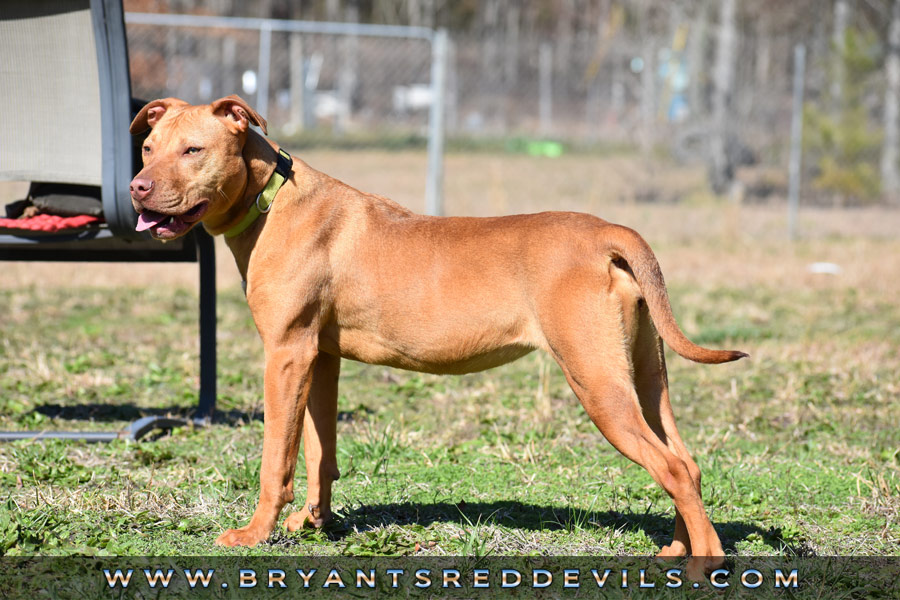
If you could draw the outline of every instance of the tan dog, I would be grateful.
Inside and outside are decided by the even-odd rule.
[[[155,100],[144,107],[131,124],[133,134],[152,128],[143,148],[144,167],[131,184],[134,208],[141,213],[139,226],[161,240],[176,238],[201,221],[211,234],[224,234],[246,284],[247,299],[265,348],[265,420],[259,504],[248,526],[222,533],[217,544],[252,546],[268,538],[284,505],[294,499],[293,480],[302,430],[309,483],[305,507],[285,520],[288,531],[307,525],[320,526],[330,518],[331,483],[339,477],[335,451],[338,376],[341,358],[431,373],[467,373],[505,364],[539,348],[553,356],[598,429],[625,456],[643,466],[674,500],[677,514],[674,541],[659,552],[663,557],[693,554],[687,574],[696,577],[722,563],[723,549],[701,502],[700,472],[678,434],[668,396],[666,369],[660,336],[679,354],[698,363],[721,363],[747,356],[741,352],[704,349],[687,340],[673,318],[659,265],[646,242],[636,232],[586,214],[553,212],[493,218],[440,218],[418,215],[385,198],[360,192],[295,160],[269,211],[236,233],[275,172],[278,148],[250,128],[251,123],[266,131],[266,122],[243,100],[234,95],[200,107],[175,99]]]

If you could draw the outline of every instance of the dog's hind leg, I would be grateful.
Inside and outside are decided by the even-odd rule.
[[[645,420],[656,435],[686,465],[698,495],[702,498],[701,485],[701,474],[698,466],[691,456],[678,432],[669,398],[665,358],[661,340],[649,316],[649,312],[643,303],[639,303],[635,316],[635,333],[632,345],[632,361],[634,372],[635,387]],[[660,550],[659,557],[673,557],[684,556],[691,553],[690,540],[683,516],[676,507],[675,531],[673,542]]]
[[[340,477],[336,456],[336,433],[338,382],[340,367],[340,358],[329,354],[319,353],[314,370],[310,397],[308,402],[303,434],[305,459],[307,472],[307,490],[306,503],[301,510],[293,513],[285,519],[284,524],[288,531],[294,531],[305,526],[321,527],[332,518],[331,499],[332,483]]]
[[[636,304],[636,299],[625,293],[620,293],[612,283],[609,290],[598,291],[596,278],[571,276],[549,304],[552,308],[543,312],[541,322],[550,349],[562,368],[569,383],[597,427],[610,443],[626,457],[645,468],[673,499],[677,511],[682,515],[694,556],[688,564],[688,577],[695,580],[722,563],[723,552],[718,538],[707,516],[691,472],[686,462],[664,443],[645,419],[634,383],[630,351],[633,327],[626,315]]]

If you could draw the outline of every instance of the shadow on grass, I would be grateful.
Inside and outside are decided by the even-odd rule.
[[[129,403],[84,403],[71,405],[47,404],[36,407],[33,411],[54,419],[77,421],[112,422],[133,421],[143,417],[154,416],[168,416],[178,418],[190,418],[195,412],[197,407],[173,406],[156,408],[139,406]],[[235,409],[215,411],[214,422],[233,426],[255,420],[261,421],[263,417],[261,412],[250,413]]]
[[[642,531],[660,547],[671,542],[675,526],[674,517],[659,513],[624,513],[616,511],[588,511],[527,504],[511,501],[498,501],[485,503],[383,504],[359,507],[345,514],[344,519],[337,519],[327,532],[332,539],[342,539],[355,526],[357,531],[394,524],[400,525],[415,524],[426,526],[436,522],[453,522],[465,525],[477,523],[502,525],[508,527],[538,531],[608,529],[631,531]],[[780,528],[763,529],[751,523],[731,521],[714,523],[726,553],[734,554],[738,543],[755,534],[759,536],[771,547],[784,549],[786,554],[803,555],[808,552],[802,547],[793,547],[784,538]]]
[[[189,418],[195,413],[196,407],[173,406],[157,408],[141,407],[128,403],[121,404],[111,403],[85,403],[72,405],[46,404],[37,407],[32,411],[54,419],[77,421],[108,422],[130,422],[148,416],[165,416],[177,418]],[[239,409],[217,410],[214,414],[213,423],[231,426],[236,426],[263,419],[262,411],[247,412]],[[347,412],[343,411],[338,414],[338,421],[349,421],[359,416],[357,412]]]

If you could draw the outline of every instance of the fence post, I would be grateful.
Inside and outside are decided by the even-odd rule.
[[[267,20],[260,25],[259,36],[260,36],[259,47],[259,57],[257,83],[257,103],[256,110],[265,118],[271,117],[268,113],[268,101],[270,74],[271,56],[272,23]]]
[[[796,239],[797,233],[796,229],[801,171],[804,80],[805,78],[805,60],[806,50],[804,44],[797,44],[794,48],[794,70],[790,157],[789,162],[788,222],[788,233],[791,240]]]
[[[446,84],[448,41],[448,33],[446,29],[437,29],[432,39],[431,86],[431,101],[429,111],[428,168],[426,187],[426,213],[430,215],[439,216],[443,215],[443,165],[444,125],[446,94]]]

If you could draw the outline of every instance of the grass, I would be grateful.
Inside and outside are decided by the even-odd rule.
[[[449,377],[425,375],[344,361],[340,381],[338,456],[342,477],[335,485],[335,522],[323,531],[276,532],[270,543],[251,549],[219,549],[212,542],[222,530],[246,523],[256,503],[262,434],[262,349],[227,256],[220,252],[218,421],[206,429],[179,429],[152,441],[98,445],[51,441],[0,445],[0,554],[233,555],[315,554],[320,555],[567,555],[652,554],[671,539],[675,514],[670,500],[645,471],[620,456],[601,437],[548,357],[536,354],[487,373]],[[673,403],[681,431],[703,472],[705,505],[729,555],[897,554],[900,547],[900,374],[900,267],[890,258],[900,251],[898,239],[865,237],[853,229],[813,237],[789,247],[770,233],[772,210],[746,208],[737,216],[722,207],[682,206],[676,223],[674,207],[651,207],[613,202],[598,208],[569,189],[563,203],[636,225],[657,249],[679,321],[693,340],[748,351],[752,360],[721,366],[702,366],[668,355]],[[52,278],[53,266],[10,266],[0,297],[4,310],[0,346],[0,429],[109,429],[145,414],[188,414],[197,401],[196,291],[182,266],[121,267],[105,281],[41,282],[36,272]],[[520,185],[519,156],[483,171],[483,186],[504,198]],[[379,161],[363,155],[360,188],[377,189],[384,172],[365,169]],[[809,275],[806,263],[831,259],[845,269],[840,276]],[[305,472],[298,468],[298,499],[283,515],[302,506]]]
[[[645,472],[607,447],[548,358],[535,355],[491,372],[458,377],[436,377],[346,362],[341,376],[339,456],[343,477],[335,486],[338,521],[324,532],[277,533],[272,543],[246,552],[253,554],[559,553],[578,554],[652,553],[672,535],[673,515],[670,501]],[[729,553],[895,554],[900,535],[900,459],[897,442],[897,346],[900,342],[900,309],[875,303],[868,319],[836,321],[865,310],[853,293],[817,305],[816,293],[789,304],[766,290],[747,295],[720,288],[701,295],[673,287],[677,313],[697,322],[696,339],[751,349],[753,362],[711,368],[669,357],[674,401],[684,436],[704,471],[706,504]],[[6,491],[0,524],[0,548],[9,553],[103,552],[132,554],[209,553],[214,536],[251,515],[256,498],[261,436],[261,355],[239,292],[221,295],[222,328],[237,344],[220,344],[220,422],[207,429],[182,429],[155,441],[101,445],[55,442],[5,444],[0,449],[0,478]],[[106,428],[147,413],[186,413],[194,403],[197,378],[193,334],[194,299],[188,290],[5,290],[1,294],[4,305],[21,307],[15,320],[6,322],[0,381],[2,428]],[[842,369],[828,368],[802,350],[819,344],[844,360]],[[745,324],[741,313],[760,306],[775,315],[766,324]],[[537,391],[548,388],[550,411]]]

